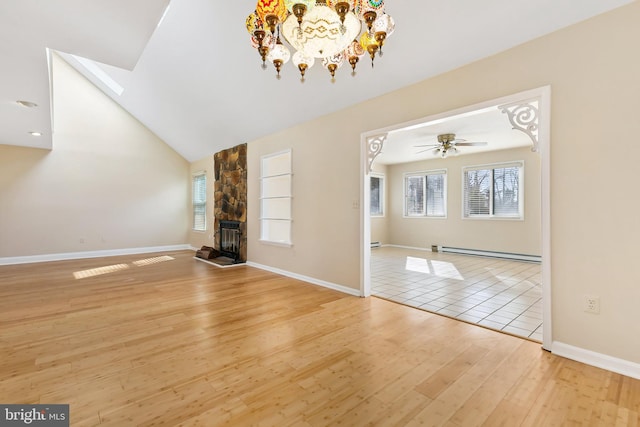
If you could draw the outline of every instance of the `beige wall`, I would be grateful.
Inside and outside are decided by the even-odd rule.
[[[348,120],[338,120],[338,126],[332,125],[328,116],[311,124],[289,129],[249,144],[248,151],[248,260],[254,262],[356,289],[359,285],[360,211],[358,204],[360,199],[358,130],[363,127],[356,125],[353,130],[347,127]],[[292,188],[293,195],[292,206],[292,247],[282,247],[260,242],[259,206],[260,184],[260,156],[292,147],[292,167],[293,171]],[[338,128],[346,129],[347,138],[339,132]],[[339,141],[348,145],[340,147]]]
[[[213,213],[214,209],[213,203],[214,197],[214,157],[211,155],[190,164],[190,168],[191,172],[191,176],[202,171],[206,171],[207,189],[206,225],[207,231],[197,231],[193,230],[193,218],[190,210],[189,221],[189,244],[193,247],[198,249],[203,246],[215,247],[214,240],[215,230],[213,229],[214,225],[214,217]],[[191,203],[191,194],[189,200]]]
[[[185,244],[188,236],[189,164],[163,142],[60,59],[54,55],[53,102],[55,131],[52,152],[0,145],[0,257],[11,257]]]
[[[635,3],[500,54],[353,107],[251,142],[249,146],[249,260],[354,288],[359,287],[360,216],[352,201],[359,198],[361,133],[547,85],[552,86],[551,183],[551,222],[553,318],[553,339],[570,345],[640,363],[640,309],[640,270],[637,266],[640,199],[635,196],[637,163],[640,156],[640,122],[637,118],[640,105],[640,55],[636,54],[640,31],[640,3]],[[294,220],[292,248],[273,247],[259,243],[258,202],[258,163],[261,155],[291,147],[293,151]],[[601,296],[601,315],[586,314],[582,308],[585,293]]]
[[[440,159],[394,165],[388,167],[389,191],[389,244],[423,248],[429,248],[434,245],[532,255],[541,255],[540,156],[527,147],[470,155],[462,155]],[[504,220],[462,219],[463,190],[462,167],[504,162],[524,160],[524,220]],[[404,173],[447,169],[447,218],[404,218]]]

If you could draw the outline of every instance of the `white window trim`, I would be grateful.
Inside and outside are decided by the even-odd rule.
[[[407,172],[403,174],[403,218],[412,219],[431,219],[438,220],[447,219],[448,213],[448,169],[440,169],[423,171],[413,172]],[[440,216],[430,215],[426,215],[426,191],[425,194],[425,215],[407,215],[407,178],[413,176],[425,177],[428,175],[444,175],[444,195],[443,199],[444,215]],[[426,186],[426,179],[425,184]]]
[[[191,201],[192,219],[191,217],[192,226],[191,228],[193,232],[202,233],[206,233],[208,229],[207,212],[207,205],[208,207],[207,198],[207,190],[206,188],[208,179],[206,170],[201,170],[192,173],[192,178],[191,182],[192,186],[191,193]],[[205,200],[204,204],[205,208],[204,229],[195,229],[195,212],[194,189],[193,187],[195,179],[200,176],[204,176],[205,184]]]
[[[292,149],[287,149],[261,156],[260,163],[260,215],[259,219],[260,223],[260,235],[259,242],[270,245],[284,247],[289,247],[293,246],[293,240],[292,236],[293,232],[293,200],[292,187],[293,183],[292,162]],[[263,238],[263,221],[285,221],[289,223],[289,241],[278,241]],[[265,217],[263,214],[263,201],[273,199],[281,199],[286,197],[290,202],[290,209],[288,218],[277,218]],[[287,195],[272,197],[263,197],[263,180],[271,178],[280,177],[284,176],[289,177],[289,186]],[[288,173],[283,173],[271,175],[264,175],[263,165],[265,160],[275,157],[284,155],[289,154]]]
[[[382,212],[381,214],[369,214],[373,218],[384,218],[386,214],[386,204],[385,206],[386,198],[386,179],[385,174],[377,172],[372,172],[370,175],[371,178],[376,178],[381,179],[380,199],[380,203]]]
[[[525,164],[524,160],[517,160],[519,161],[500,162],[480,165],[466,166],[462,168],[462,175],[461,179],[462,185],[462,201],[461,206],[462,210],[461,215],[461,220],[500,221],[525,221],[524,201],[525,193],[524,189],[525,179]],[[488,215],[481,215],[465,216],[465,184],[466,186],[465,176],[466,172],[476,170],[481,170],[507,168],[508,167],[520,167],[518,184],[520,189],[519,198],[518,202],[520,215],[518,216],[497,216],[492,214]],[[491,189],[491,193],[493,196],[493,183],[492,181]],[[491,198],[491,206],[493,205],[492,196]]]

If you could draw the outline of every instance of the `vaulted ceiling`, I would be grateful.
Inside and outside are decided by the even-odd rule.
[[[338,70],[336,83],[332,83],[329,74],[318,64],[308,71],[306,82],[300,84],[298,71],[290,64],[285,64],[280,81],[276,79],[273,67],[263,72],[258,52],[250,46],[244,22],[255,6],[254,0],[223,2],[211,0],[3,0],[0,4],[0,121],[0,144],[52,148],[50,74],[47,49],[58,51],[75,67],[190,162],[221,150],[346,107],[453,69],[628,3],[634,0],[440,0],[386,0],[386,10],[396,21],[396,30],[385,45],[385,53],[372,68],[368,59],[361,60],[354,78],[347,67]],[[34,102],[38,107],[29,108],[16,104],[18,100]],[[41,131],[41,137],[30,136],[31,131]],[[100,79],[95,75],[103,72],[108,77]],[[84,61],[75,57],[88,58],[98,62]]]

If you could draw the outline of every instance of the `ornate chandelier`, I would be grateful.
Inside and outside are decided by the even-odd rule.
[[[290,60],[299,71],[303,83],[306,71],[314,65],[316,57],[322,60],[322,66],[328,70],[334,83],[336,70],[346,62],[350,64],[354,77],[357,63],[364,54],[368,53],[373,63],[377,53],[382,57],[382,48],[386,39],[393,33],[395,26],[394,20],[384,10],[384,0],[258,0],[256,10],[246,19],[246,25],[251,37],[252,46],[257,49],[262,60],[262,68],[267,69],[267,60],[274,65],[279,80],[282,66]],[[282,42],[282,37],[295,49],[294,55]]]

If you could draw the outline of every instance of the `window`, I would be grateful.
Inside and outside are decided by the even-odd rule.
[[[261,214],[260,218],[261,228],[261,240],[263,241],[287,245],[291,245],[291,229],[292,217],[291,213],[292,195],[291,150],[290,150],[261,157]]]
[[[384,216],[384,176],[380,174],[371,174],[370,179],[370,216]]]
[[[524,165],[522,161],[513,163],[465,168],[463,180],[464,186],[464,218],[516,218],[521,219],[523,215],[523,198],[520,192]]]
[[[192,177],[192,193],[193,215],[193,230],[200,231],[206,231],[206,172],[199,172]]]
[[[412,217],[446,217],[446,195],[447,189],[446,170],[427,171],[429,172],[405,174],[405,216]]]

